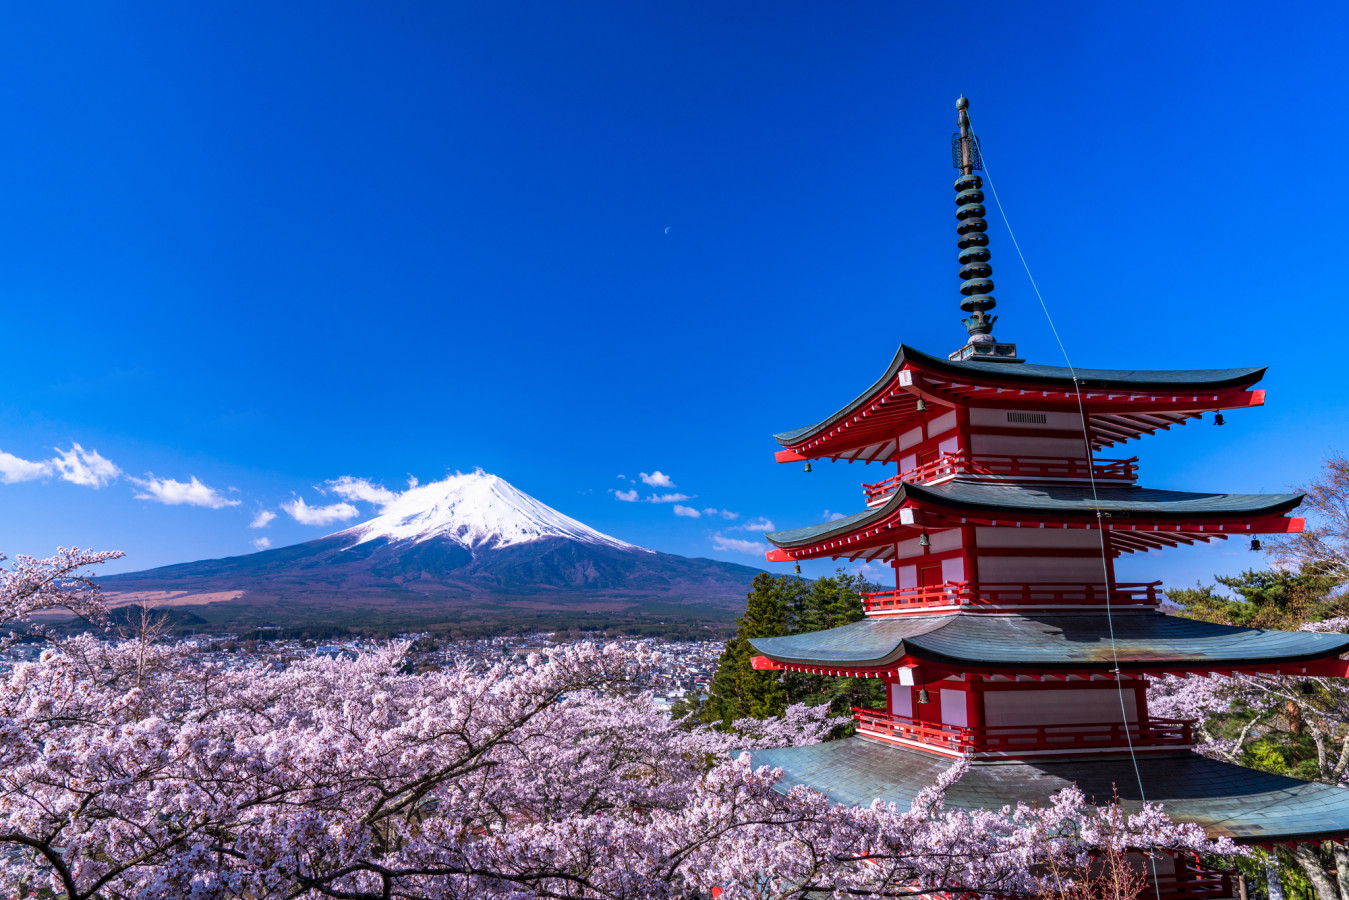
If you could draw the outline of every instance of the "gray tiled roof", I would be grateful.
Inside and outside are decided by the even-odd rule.
[[[1213,833],[1252,843],[1320,839],[1349,834],[1349,790],[1265,773],[1183,752],[1139,755],[1137,777],[1129,757],[1085,757],[1023,761],[974,760],[968,772],[946,792],[947,803],[954,807],[995,809],[1020,801],[1046,803],[1052,794],[1075,783],[1095,803],[1109,803],[1114,790],[1128,807],[1140,806],[1139,776],[1148,801],[1161,804],[1174,820],[1198,823]],[[835,803],[868,804],[877,798],[905,807],[951,765],[951,760],[861,737],[822,744],[752,752],[753,764],[783,768],[779,791],[801,783],[825,792]]]
[[[1301,494],[1241,494],[1171,491],[1132,486],[1096,485],[1094,496],[1090,485],[1066,484],[1029,484],[957,479],[940,485],[924,486],[904,483],[883,506],[830,522],[764,535],[776,547],[791,547],[805,545],[847,533],[887,517],[910,500],[945,508],[996,512],[1000,510],[1068,516],[1093,516],[1098,509],[1120,518],[1171,520],[1201,517],[1249,517],[1280,514],[1295,508],[1302,500]]]
[[[1074,371],[1064,367],[1022,363],[967,361],[955,362],[901,345],[891,363],[880,379],[849,404],[830,417],[816,424],[775,435],[780,444],[791,445],[835,423],[866,403],[871,396],[891,381],[907,360],[977,382],[980,375],[1006,381],[1020,381],[1037,384],[1071,385]],[[1138,370],[1076,369],[1075,374],[1084,388],[1110,388],[1172,390],[1218,389],[1253,384],[1263,376],[1264,367],[1208,370]]]
[[[846,667],[885,666],[906,655],[948,664],[1035,670],[1049,668],[1109,670],[1117,664],[1124,669],[1148,670],[1189,663],[1217,668],[1261,662],[1296,662],[1337,656],[1349,650],[1349,635],[1265,630],[1215,624],[1161,614],[1154,611],[1116,612],[1108,618],[1104,613],[1048,614],[951,614],[936,616],[871,617],[833,629],[781,637],[751,639],[754,649],[778,662]]]

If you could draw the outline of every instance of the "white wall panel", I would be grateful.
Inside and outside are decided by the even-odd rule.
[[[928,423],[927,433],[929,438],[937,436],[955,428],[957,417],[956,412],[953,410],[934,418]]]
[[[890,687],[890,714],[913,717],[912,687],[893,683]]]
[[[976,547],[981,549],[992,548],[1045,548],[1101,550],[1100,532],[1084,529],[977,527],[976,532]]]
[[[923,440],[923,429],[919,427],[901,434],[898,440],[898,446],[900,450],[905,450],[919,443]]]
[[[961,690],[954,690],[942,688],[940,692],[941,710],[941,720],[945,724],[964,727],[968,725],[968,712],[966,704],[966,692]]]
[[[965,580],[964,562],[963,558],[958,557],[947,559],[942,561],[942,574],[944,582],[960,582]]]
[[[1031,435],[1000,435],[974,434],[970,436],[972,452],[978,455],[997,455],[1027,457],[1043,457],[1073,459],[1085,459],[1086,446],[1083,440],[1074,438],[1054,438]]]
[[[1114,722],[1122,720],[1118,688],[1112,685],[1104,688],[1011,690],[983,692],[985,723],[991,727],[1022,725],[1027,726]],[[1137,709],[1133,690],[1124,690],[1126,721],[1137,721]]]
[[[1025,415],[1025,411],[1013,411],[1001,409],[970,408],[970,425],[990,427],[1013,427],[1021,429],[1070,430],[1082,431],[1082,419],[1078,413],[1057,412],[1029,413],[1033,416],[1043,415],[1045,419],[1043,423],[1020,421]]]
[[[979,580],[982,584],[1005,583],[1018,584],[1103,583],[1104,573],[1102,562],[1099,558],[1087,557],[1000,557],[979,555]]]
[[[962,534],[961,529],[955,528],[938,531],[929,531],[930,548],[931,552],[936,553],[959,549],[962,545]]]

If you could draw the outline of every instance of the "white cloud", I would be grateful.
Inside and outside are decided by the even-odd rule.
[[[168,505],[186,505],[217,509],[229,506],[239,506],[241,501],[227,499],[217,490],[202,483],[194,476],[190,476],[190,481],[185,483],[170,479],[159,479],[149,474],[147,479],[129,478],[143,490],[135,494],[137,499],[149,500]]]
[[[854,566],[851,571],[855,575],[860,576],[873,583],[884,584],[883,578],[894,578],[893,572],[887,567],[870,561]]]
[[[359,515],[359,510],[350,503],[342,502],[325,506],[315,507],[308,506],[303,499],[298,497],[290,502],[280,505],[283,510],[299,523],[307,525],[327,525],[335,522],[348,520]]]
[[[87,451],[78,443],[72,442],[72,449],[64,451],[55,447],[58,455],[50,460],[50,464],[63,480],[79,485],[99,488],[112,482],[122,474],[121,470],[114,464],[96,451]]]
[[[0,451],[0,483],[11,484],[48,477],[52,474],[52,466],[50,461],[31,461]]]
[[[697,509],[678,504],[674,504],[673,511],[676,516],[695,518],[700,518],[703,514]]]
[[[409,474],[407,480],[407,485],[409,490],[415,488],[420,484],[419,480],[416,476]]]
[[[658,503],[676,503],[692,499],[694,499],[694,495],[689,495],[681,493],[668,493],[659,495],[652,495],[646,498],[645,502]]]
[[[327,482],[327,488],[345,500],[368,502],[382,509],[398,498],[399,494],[380,485],[375,484],[368,479],[354,477],[349,475]]]
[[[719,516],[727,520],[733,520],[739,517],[739,513],[734,512],[726,509],[721,509],[709,507],[702,510],[702,513],[710,517]]]
[[[103,487],[115,480],[123,474],[117,466],[96,451],[87,451],[78,443],[73,442],[69,450],[55,448],[57,455],[47,460],[31,461],[0,451],[0,483],[9,484],[57,476],[70,483],[97,488]]]
[[[640,480],[645,484],[652,487],[665,488],[673,488],[676,486],[669,476],[657,470],[649,474],[644,472],[639,473]]]
[[[748,522],[739,527],[744,530],[755,532],[770,532],[775,530],[775,526],[773,522],[764,517],[759,517],[756,521]]]
[[[768,546],[761,542],[726,537],[720,534],[713,534],[712,543],[715,550],[757,555],[765,554]]]
[[[844,513],[832,512],[827,509],[824,511],[825,521],[830,522],[836,521],[847,517]]]
[[[627,491],[614,491],[615,497],[617,500],[625,502],[636,502],[638,499],[638,492],[635,488]]]
[[[270,548],[271,542],[269,538],[264,536],[251,541],[252,545],[258,550],[264,550]]]
[[[257,512],[249,526],[251,528],[266,528],[277,516],[277,514],[267,509],[262,509]]]

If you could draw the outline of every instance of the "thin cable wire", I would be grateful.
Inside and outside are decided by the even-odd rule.
[[[1141,803],[1147,804],[1146,793],[1131,735],[1116,642],[1111,601],[1112,583],[1107,555],[1105,527],[1092,465],[1094,453],[1078,377],[1067,350],[1017,240],[996,190],[987,162],[987,154],[981,148],[982,168],[995,203],[1035,294],[1070,372],[1081,419],[1088,463],[1087,472],[1097,518],[1105,592],[1106,615],[1116,683],[1127,747],[1139,790]],[[1149,854],[1150,866],[1157,895],[1161,894],[1155,859]]]

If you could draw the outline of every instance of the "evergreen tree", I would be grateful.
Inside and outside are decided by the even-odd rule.
[[[828,703],[835,714],[846,714],[850,706],[875,706],[884,704],[884,684],[878,679],[860,679],[753,670],[751,660],[757,653],[749,643],[751,638],[784,636],[833,628],[864,618],[861,592],[876,589],[862,577],[850,575],[840,569],[835,576],[810,582],[795,576],[758,575],[752,585],[745,614],[737,622],[737,631],[724,652],[710,686],[708,702],[701,709],[702,721],[726,724],[743,717],[763,718],[780,714],[790,703],[805,702],[812,705]]]
[[[1344,613],[1342,600],[1332,595],[1336,580],[1304,566],[1301,570],[1245,571],[1236,576],[1216,576],[1216,581],[1237,596],[1224,596],[1215,585],[1168,590],[1167,598],[1180,606],[1182,616],[1222,624],[1291,630],[1309,622],[1315,622]]]
[[[777,577],[762,573],[755,577],[748,595],[746,612],[738,619],[736,632],[724,651],[710,685],[709,698],[702,711],[703,721],[729,724],[736,719],[748,716],[763,718],[780,714],[788,704],[784,687],[774,672],[752,670],[751,659],[756,654],[748,639],[789,634],[796,610],[801,606],[800,596],[804,582],[797,578]]]

